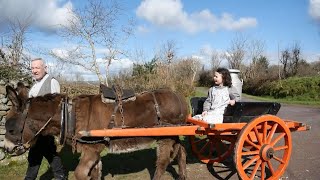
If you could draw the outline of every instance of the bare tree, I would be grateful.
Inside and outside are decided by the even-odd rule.
[[[128,21],[128,24],[121,26],[117,26],[122,24],[118,22],[120,21],[123,10],[117,0],[115,1],[92,0],[82,9],[75,9],[74,11],[70,10],[72,18],[68,19],[68,25],[61,27],[60,35],[72,42],[76,42],[76,46],[67,50],[61,52],[51,51],[50,54],[59,60],[83,67],[86,70],[96,74],[100,82],[108,85],[109,69],[112,61],[119,59],[126,54],[124,50],[121,47],[127,39],[131,36],[133,31],[132,29],[133,25],[132,21]],[[104,49],[104,56],[99,58],[99,48]],[[105,72],[105,76],[103,76],[103,72],[100,68],[104,64]]]
[[[259,75],[260,70],[259,60],[264,57],[263,55],[265,44],[265,43],[259,40],[254,40],[250,41],[248,46],[249,62],[249,67],[247,70],[246,74],[247,78],[254,78],[258,73]]]
[[[9,25],[9,32],[7,37],[8,37],[6,45],[7,51],[7,58],[8,62],[13,68],[17,69],[22,67],[26,67],[30,58],[24,53],[25,48],[24,46],[26,42],[26,35],[31,23],[31,15],[28,16],[22,20],[17,18],[11,17],[7,17],[7,21]]]
[[[280,61],[283,67],[283,74],[285,78],[290,77],[288,76],[293,76],[297,75],[299,63],[303,60],[300,58],[301,50],[300,46],[296,43],[295,43],[292,48],[291,50],[288,48],[283,51],[282,50]]]
[[[170,65],[174,59],[177,55],[177,49],[178,51],[177,44],[174,40],[168,40],[164,43],[163,43],[158,52],[156,56],[157,58],[158,59],[168,65]]]
[[[30,69],[29,63],[30,61],[30,57],[27,52],[26,44],[27,40],[26,38],[28,29],[31,23],[29,15],[23,19],[21,19],[14,17],[1,17],[0,19],[4,21],[7,25],[5,31],[0,32],[1,36],[2,43],[0,49],[0,59],[1,75],[0,79],[5,81],[16,80],[23,81],[26,85],[32,82],[31,76],[28,72]]]
[[[301,50],[300,49],[300,45],[299,47],[298,43],[295,43],[292,50],[292,57],[290,65],[291,65],[291,69],[290,67],[292,75],[295,76],[297,74],[298,70],[298,67],[299,63],[303,60],[300,57]]]
[[[177,54],[177,45],[175,41],[173,40],[167,40],[166,42],[162,44],[162,45],[156,54],[156,59],[161,62],[157,63],[164,68],[159,68],[165,76],[164,83],[167,84],[172,78],[172,76],[170,76],[172,67],[171,67],[173,63],[176,58]]]
[[[179,75],[181,79],[185,79],[187,80],[189,79],[190,86],[193,86],[197,75],[201,67],[200,59],[193,57],[189,57],[191,58],[181,59],[177,64],[175,70],[176,70],[175,73],[178,77]]]
[[[287,50],[282,51],[280,61],[281,65],[282,63],[283,69],[283,73],[284,77],[288,77],[289,76],[288,67],[289,67],[290,55],[289,49],[285,49]]]
[[[241,69],[241,66],[244,60],[246,54],[247,44],[247,38],[246,38],[243,36],[238,36],[232,40],[230,49],[226,51],[225,58],[227,59],[229,68],[236,69]]]
[[[80,72],[77,72],[75,75],[75,79],[76,83],[80,83],[85,80],[84,79],[84,78]]]
[[[211,52],[211,69],[216,69],[220,67],[222,60],[223,56],[218,52],[214,50],[212,51]]]
[[[131,53],[130,55],[130,59],[133,59],[131,60],[138,64],[143,63],[145,63],[147,59],[148,60],[149,60],[144,49],[140,48],[135,48]]]

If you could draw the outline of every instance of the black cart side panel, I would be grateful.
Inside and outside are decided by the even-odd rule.
[[[279,103],[273,102],[237,102],[234,106],[230,106],[230,104],[226,109],[224,115],[224,123],[231,123],[248,122],[259,116],[266,114],[276,115],[278,112],[281,106]],[[194,97],[190,99],[190,100],[192,111],[192,116],[193,116],[197,114],[201,114],[203,110],[203,104],[206,99],[206,97]]]

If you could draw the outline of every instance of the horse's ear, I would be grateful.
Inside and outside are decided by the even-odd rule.
[[[17,85],[17,89],[25,88],[25,86],[22,82],[18,82]]]
[[[12,102],[13,105],[17,110],[20,106],[20,101],[16,92],[14,88],[8,85],[7,87],[6,85],[6,91],[8,99]]]
[[[25,100],[28,99],[28,90],[26,86],[21,82],[19,82],[18,81],[16,90],[19,97]]]

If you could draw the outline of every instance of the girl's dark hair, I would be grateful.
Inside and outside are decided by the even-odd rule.
[[[222,76],[223,85],[229,87],[229,89],[232,85],[232,81],[230,73],[228,69],[224,68],[219,68],[215,71],[217,72],[223,75]]]

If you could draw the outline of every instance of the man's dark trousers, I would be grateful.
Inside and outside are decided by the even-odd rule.
[[[64,173],[64,169],[61,160],[56,151],[56,147],[55,143],[54,138],[53,136],[45,136],[39,135],[39,136],[35,145],[30,148],[28,156],[28,167],[26,175],[25,180],[32,180],[36,179],[39,170],[43,157],[45,157],[49,163],[51,168],[52,168],[53,174],[55,179],[58,180],[66,179]]]

